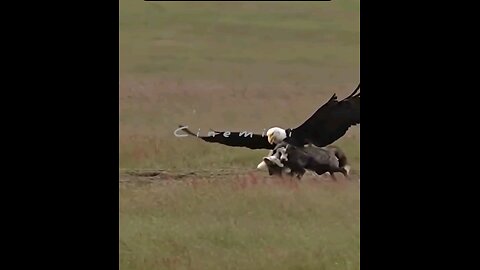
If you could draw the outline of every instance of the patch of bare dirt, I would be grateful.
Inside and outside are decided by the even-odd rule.
[[[281,178],[274,176],[269,176],[265,171],[249,171],[237,169],[220,169],[216,170],[202,170],[185,172],[161,170],[126,170],[120,172],[120,183],[136,184],[157,183],[176,181],[185,181],[202,179],[211,180],[224,180],[241,178],[253,180],[254,182],[258,181],[269,182],[283,180],[287,179],[288,177]],[[359,176],[355,171],[353,174],[349,176],[349,179],[345,179],[342,175],[336,173],[337,180],[335,181],[330,175],[326,174],[320,176],[307,173],[300,181],[311,181],[344,182],[359,182]],[[297,181],[297,179],[291,179]]]

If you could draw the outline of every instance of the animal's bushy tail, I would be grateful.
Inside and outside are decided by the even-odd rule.
[[[347,174],[349,174],[350,168],[346,154],[337,146],[331,145],[326,147],[337,157],[337,158],[339,162],[339,167],[342,168],[346,170]]]

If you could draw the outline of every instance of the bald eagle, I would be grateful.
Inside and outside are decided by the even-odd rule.
[[[187,134],[198,137],[204,141],[211,143],[218,143],[229,146],[236,147],[244,147],[252,149],[266,149],[273,150],[276,145],[284,141],[296,147],[302,147],[306,145],[314,145],[318,147],[324,147],[334,142],[343,136],[351,126],[360,124],[360,93],[357,93],[360,87],[360,83],[355,90],[349,96],[344,99],[339,101],[335,94],[323,105],[312,114],[306,121],[296,128],[289,128],[285,129],[278,127],[272,127],[266,132],[266,136],[259,134],[255,134],[243,132],[215,131],[214,136],[197,136],[186,127],[179,125]]]

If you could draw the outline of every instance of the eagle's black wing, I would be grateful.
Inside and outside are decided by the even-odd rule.
[[[246,132],[211,131],[211,136],[198,136],[192,132],[187,128],[183,126],[178,126],[189,135],[194,136],[203,140],[207,142],[214,143],[218,143],[230,146],[237,147],[244,147],[252,149],[274,149],[275,145],[270,144],[266,135],[264,136],[257,134]]]
[[[319,108],[313,115],[297,128],[291,130],[291,138],[287,138],[294,144],[303,145],[311,143],[319,147],[324,147],[334,142],[343,136],[352,125],[360,124],[360,93],[356,94],[360,87],[360,83],[353,93],[345,99],[338,101],[335,93],[329,101]]]

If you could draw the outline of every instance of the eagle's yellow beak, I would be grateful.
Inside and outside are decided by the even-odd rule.
[[[272,134],[271,136],[268,136],[268,141],[270,144],[274,144],[275,139],[276,139],[275,135]]]

